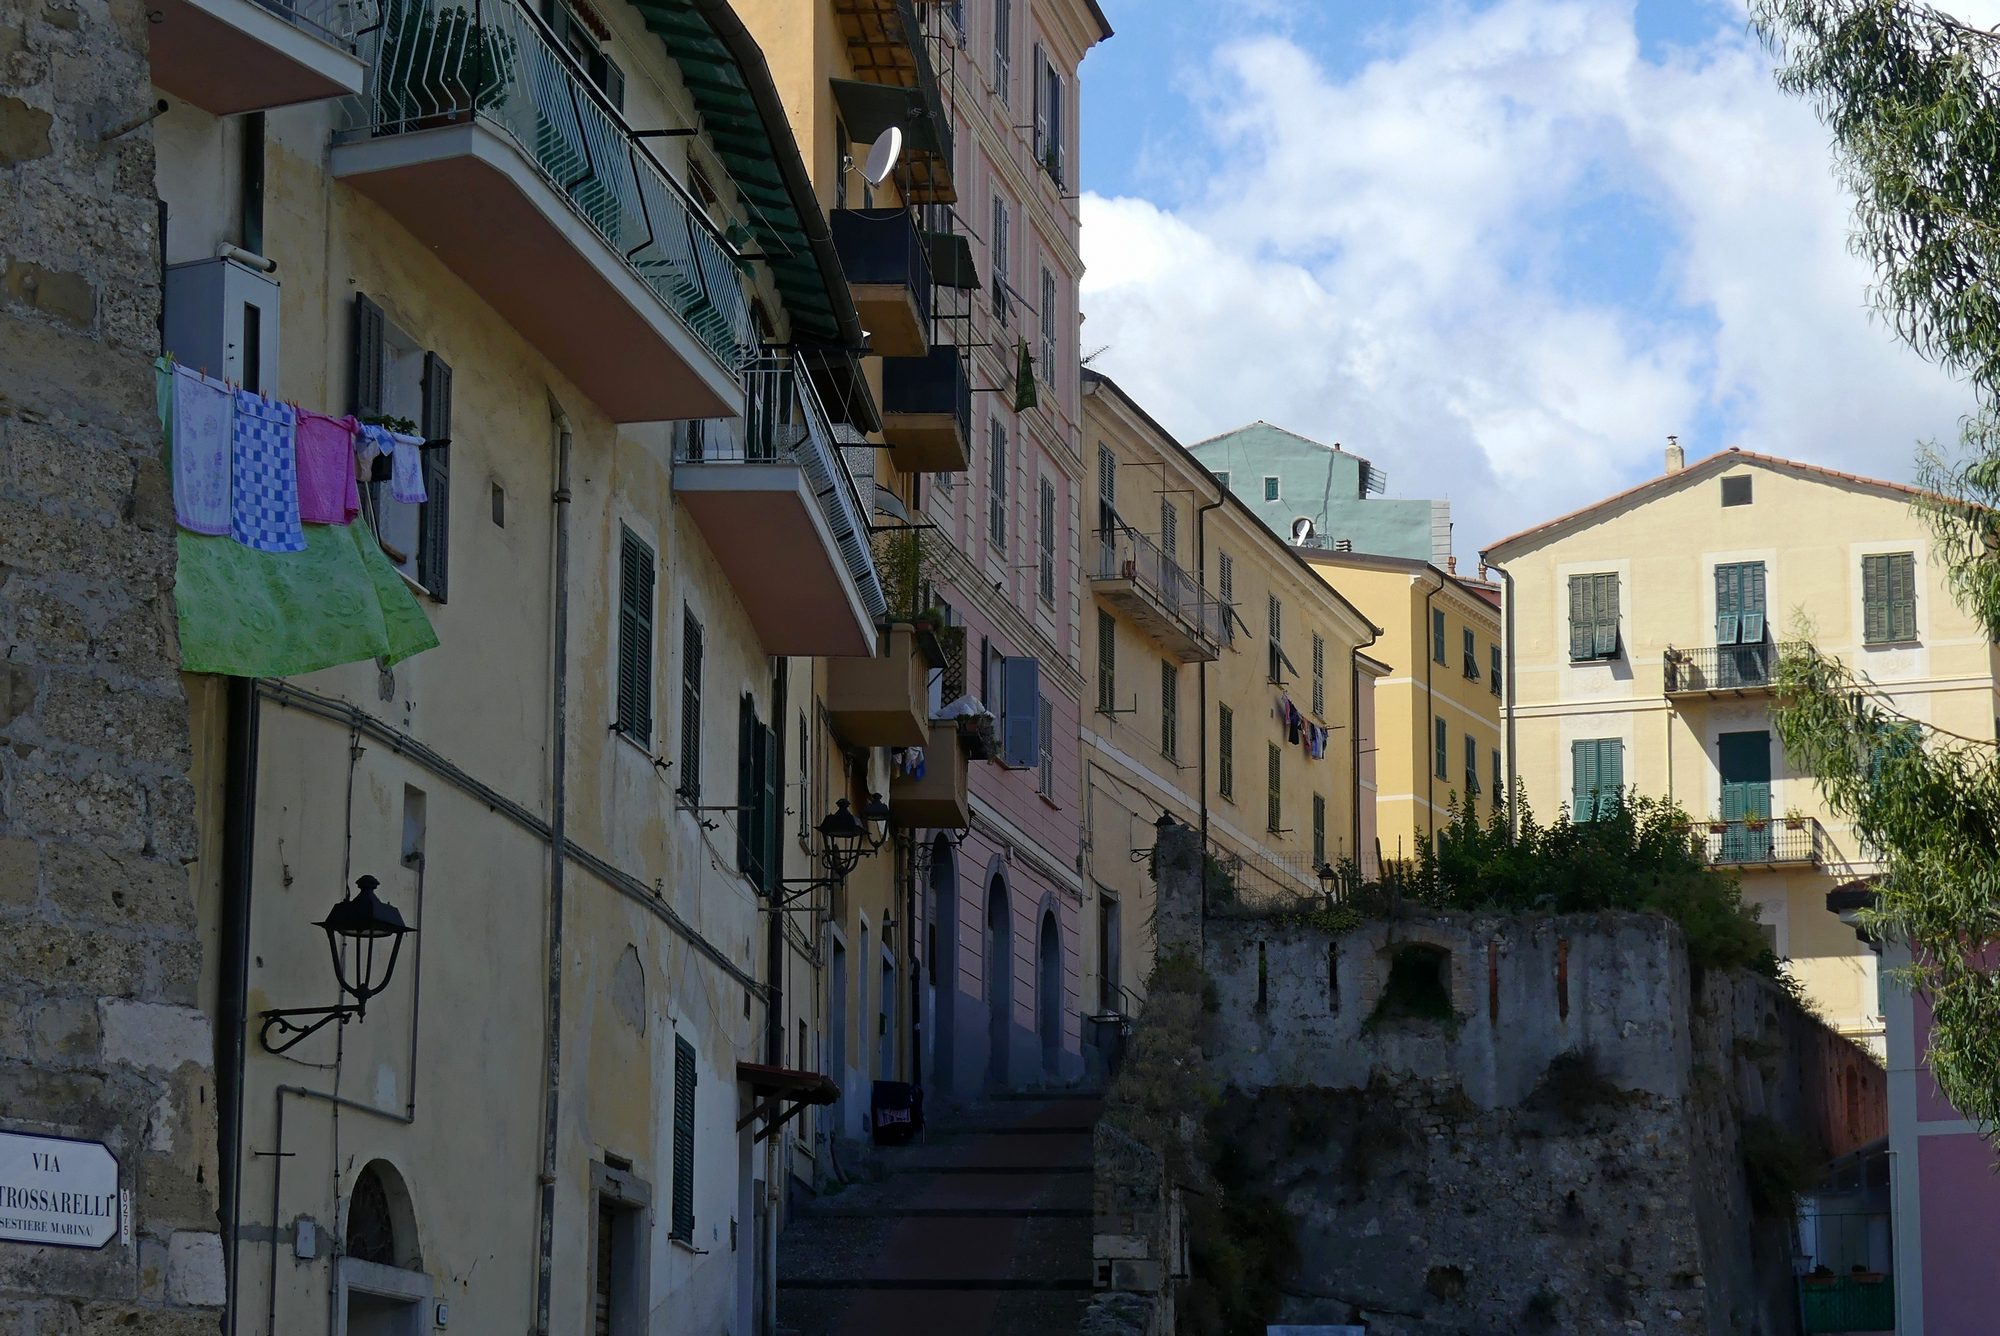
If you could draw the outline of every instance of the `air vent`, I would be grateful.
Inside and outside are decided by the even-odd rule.
[[[1752,503],[1752,476],[1745,474],[1724,477],[1721,481],[1721,504],[1725,507],[1748,505]]]

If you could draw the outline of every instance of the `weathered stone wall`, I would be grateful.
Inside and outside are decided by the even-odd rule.
[[[154,415],[152,370],[159,299],[156,250],[146,11],[135,0],[38,0],[0,8],[0,1129],[105,1141],[119,1161],[121,1185],[133,1195],[133,1233],[98,1252],[0,1243],[0,1330],[15,1333],[212,1332],[224,1287],[217,1219],[212,1037],[196,996],[200,954],[186,862],[194,854],[187,725],[173,626],[174,523]]]

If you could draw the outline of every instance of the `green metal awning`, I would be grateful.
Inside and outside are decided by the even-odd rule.
[[[968,238],[959,234],[926,231],[925,235],[934,282],[939,285],[967,289],[976,289],[980,286]]]
[[[773,159],[771,130],[764,124],[736,60],[689,0],[638,0],[634,6],[680,68],[707,135],[730,176],[749,204],[749,226],[789,313],[795,335],[838,342],[840,335],[827,280],[815,259],[805,226]]]
[[[898,85],[832,78],[829,83],[847,133],[854,143],[871,143],[889,127],[898,127],[904,132],[906,150],[934,154],[940,152],[931,118],[926,114],[920,89]]]

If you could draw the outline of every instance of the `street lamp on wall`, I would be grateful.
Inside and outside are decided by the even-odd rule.
[[[863,859],[879,851],[887,837],[886,827],[891,817],[890,809],[879,794],[871,793],[857,816],[847,799],[838,800],[835,808],[816,827],[820,837],[820,847],[816,855],[825,875],[811,878],[789,878],[782,881],[778,904],[787,905],[815,889],[842,884]]]
[[[387,988],[394,971],[403,937],[417,930],[406,925],[399,911],[376,896],[377,878],[365,874],[355,881],[356,894],[343,897],[317,925],[325,934],[340,992],[354,999],[353,1003],[317,1008],[270,1009],[262,1012],[261,1042],[268,1052],[283,1053],[332,1021],[365,1020],[366,1003]],[[274,1044],[273,1032],[285,1037]]]

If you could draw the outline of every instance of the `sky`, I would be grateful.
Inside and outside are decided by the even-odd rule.
[[[1782,93],[1737,0],[1101,0],[1116,34],[1082,66],[1083,354],[1187,444],[1259,418],[1356,452],[1387,471],[1390,496],[1449,498],[1462,561],[1501,537],[1658,474],[1669,433],[1693,460],[1733,445],[1893,480],[1909,480],[1920,440],[1952,441],[1970,393],[1896,341],[1867,301],[1871,270],[1848,249],[1851,202],[1834,177],[1826,133],[1807,105]],[[1965,0],[1952,12],[1995,22],[2000,0]]]

